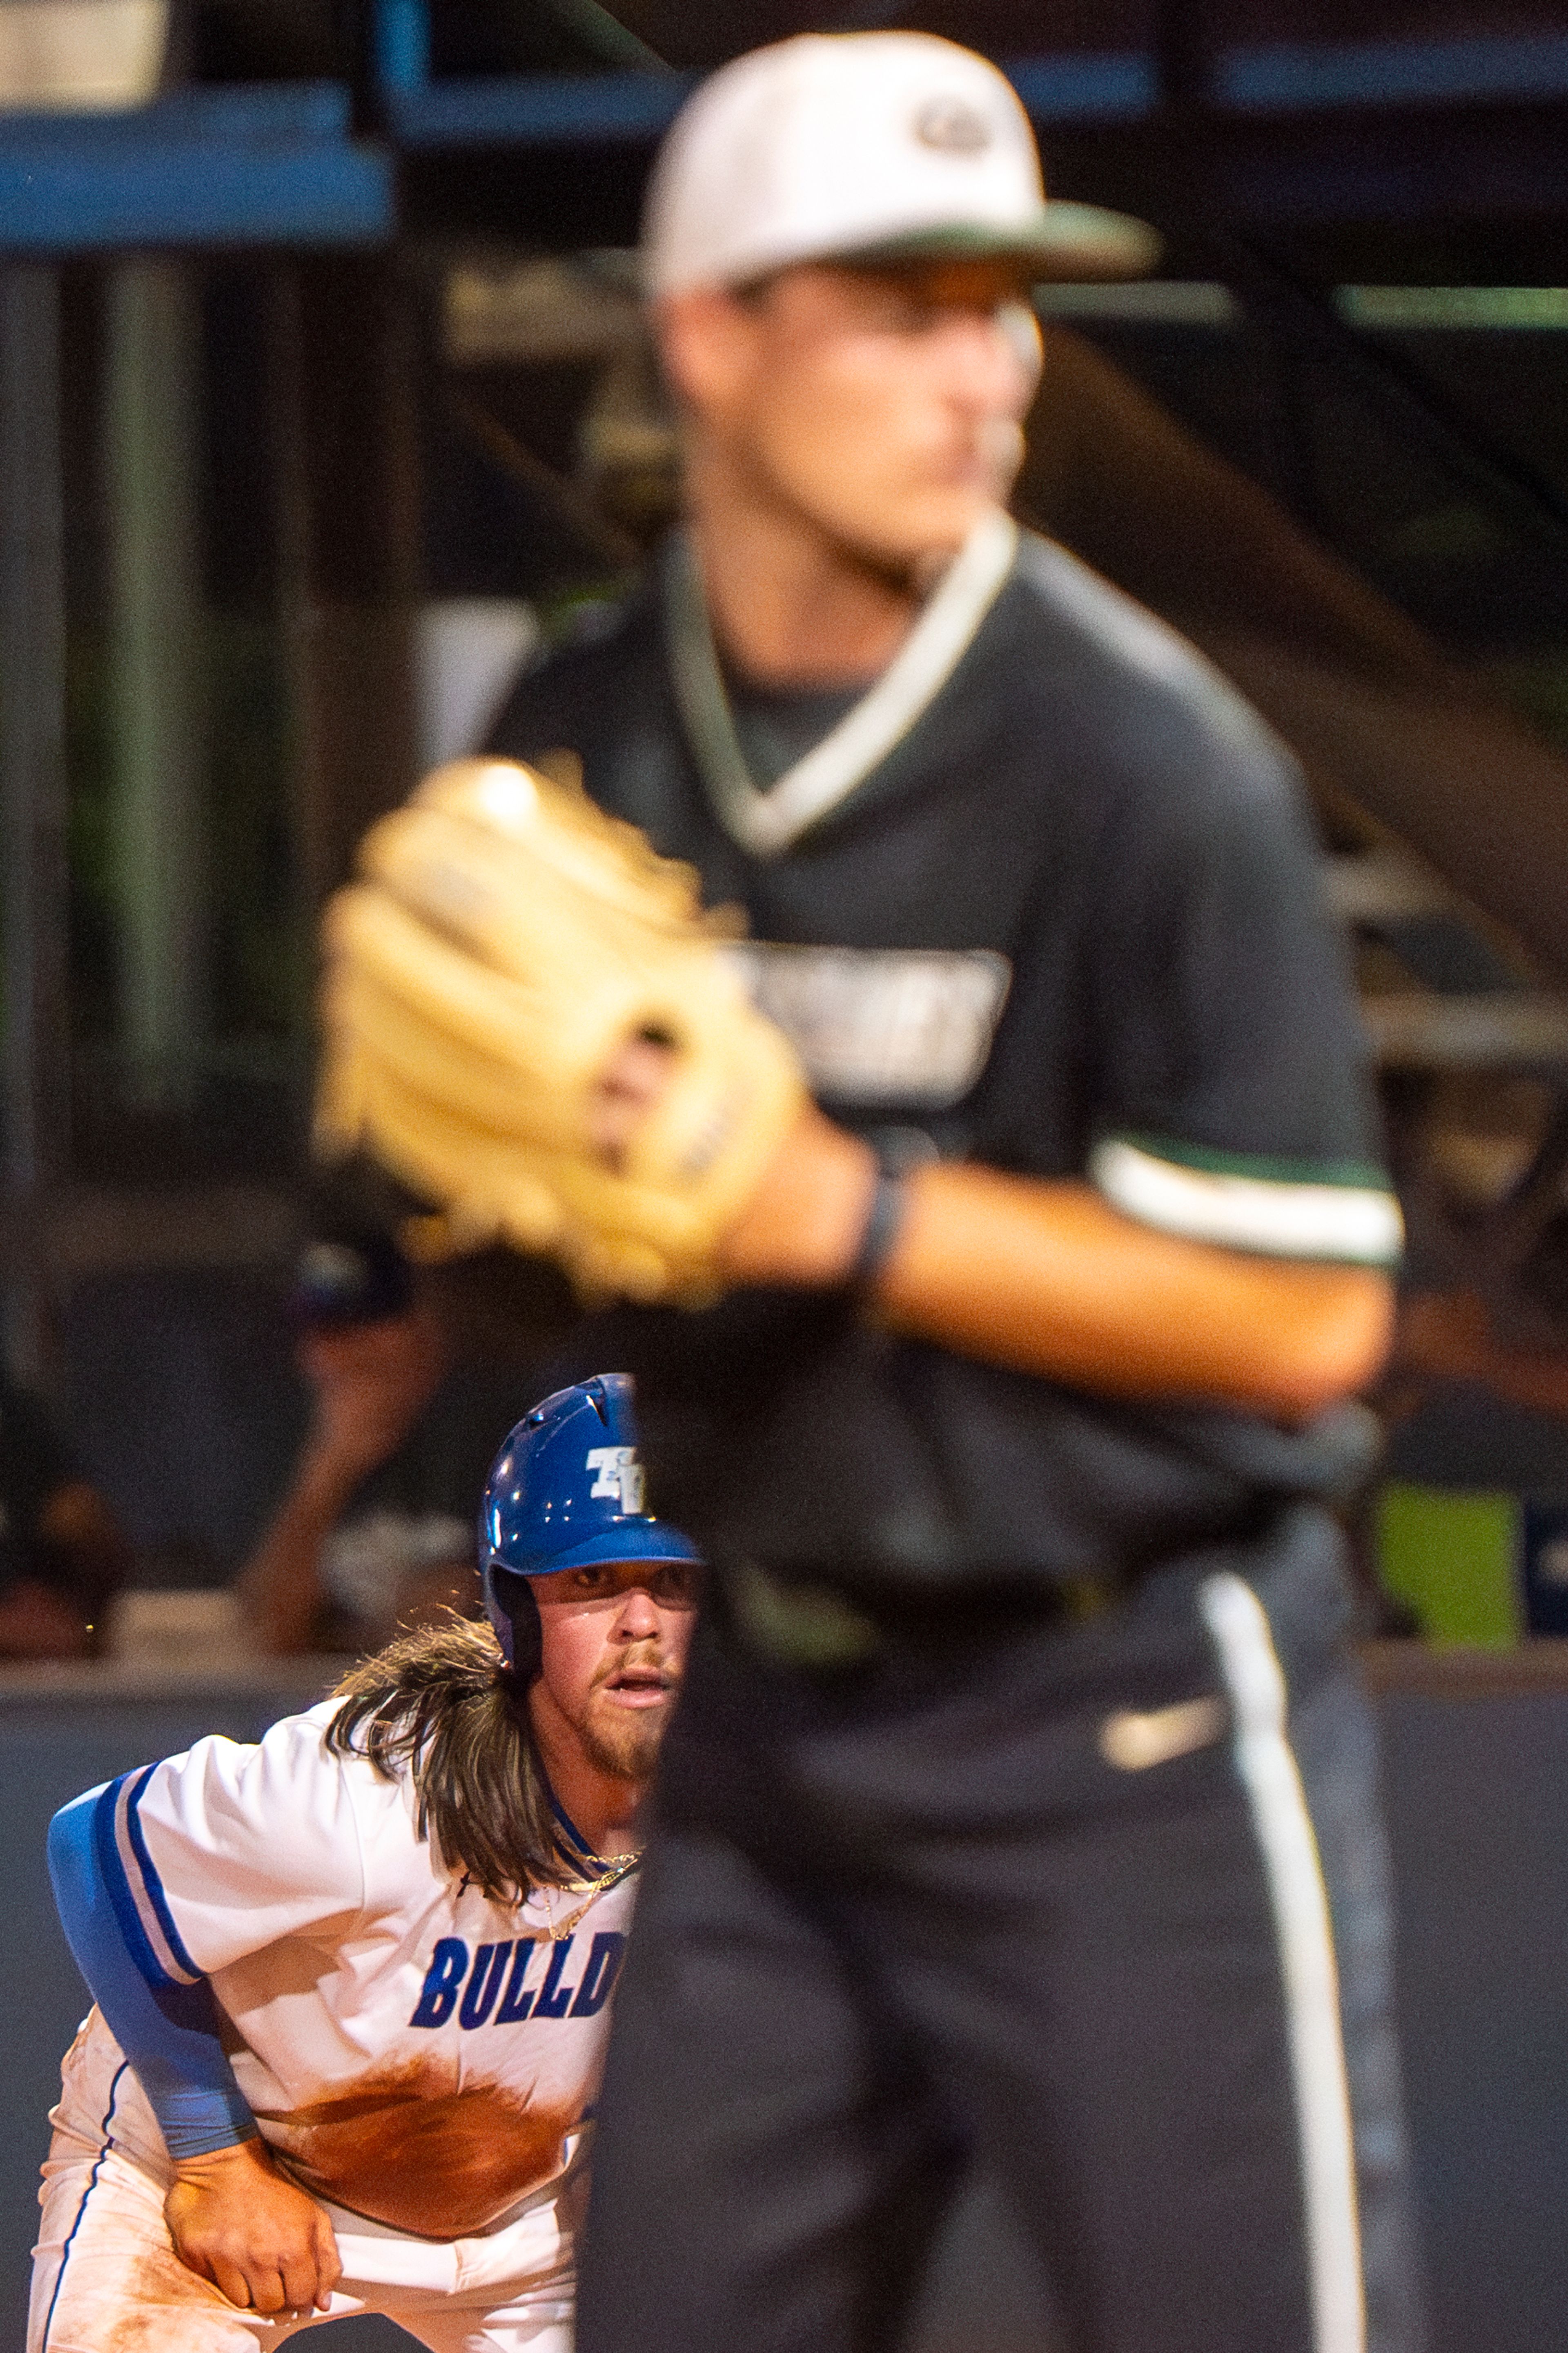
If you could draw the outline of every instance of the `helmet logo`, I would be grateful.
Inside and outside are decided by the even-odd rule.
[[[644,1511],[645,1472],[637,1459],[637,1448],[624,1444],[590,1449],[586,1455],[586,1467],[597,1473],[589,1493],[592,1497],[616,1499],[624,1514],[639,1514]]]
[[[931,148],[955,153],[973,154],[984,151],[992,142],[992,129],[980,111],[961,98],[942,95],[927,101],[917,112],[912,125],[917,141]]]

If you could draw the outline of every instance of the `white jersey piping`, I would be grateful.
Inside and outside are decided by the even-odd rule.
[[[778,856],[846,798],[910,731],[957,668],[1013,567],[1019,543],[1018,528],[1005,513],[989,514],[970,534],[890,665],[831,732],[764,791],[759,790],[749,770],[737,733],[713,640],[695,555],[685,534],[674,540],[665,571],[667,638],[672,683],[684,728],[714,812],[735,841],[758,857]]]
[[[1328,1901],[1315,1837],[1299,1771],[1286,1732],[1288,1692],[1265,1610],[1251,1587],[1233,1573],[1208,1577],[1199,1592],[1199,1608],[1215,1642],[1235,1719],[1234,1752],[1261,1852],[1279,1941],[1299,2136],[1314,2353],[1365,2353],[1365,2317],[1352,2130],[1342,2031],[1338,1977]]]

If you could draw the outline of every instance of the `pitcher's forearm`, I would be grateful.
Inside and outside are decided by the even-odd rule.
[[[1208,1398],[1287,1419],[1303,1419],[1373,1379],[1385,1356],[1392,1326],[1391,1285],[1375,1271],[1247,1255],[1165,1234],[1125,1218],[1086,1184],[1024,1180],[971,1164],[924,1166],[907,1178],[901,1220],[874,1292],[876,1312],[890,1327],[986,1360],[1105,1394]]]
[[[982,1359],[1107,1395],[1210,1398],[1287,1420],[1302,1419],[1374,1378],[1387,1352],[1392,1326],[1392,1288],[1380,1271],[1253,1255],[1167,1234],[1122,1215],[1085,1182],[1023,1178],[969,1162],[922,1165],[904,1179],[890,1248],[867,1289],[869,1311],[891,1328]],[[855,1270],[877,1181],[869,1147],[814,1108],[808,1110],[725,1244],[721,1263],[731,1282],[812,1287],[845,1282]]]

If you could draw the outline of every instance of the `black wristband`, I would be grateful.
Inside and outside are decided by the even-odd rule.
[[[905,1202],[903,1176],[879,1168],[869,1211],[848,1278],[851,1288],[863,1289],[872,1286],[890,1253],[902,1222]]]

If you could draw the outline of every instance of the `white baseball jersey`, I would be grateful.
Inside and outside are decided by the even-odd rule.
[[[253,1746],[214,1736],[121,1782],[114,1797],[114,1842],[138,1929],[163,1975],[180,1983],[207,1978],[222,2014],[233,2072],[264,2136],[315,2195],[397,2232],[447,2242],[493,2229],[572,2168],[583,2151],[635,1897],[629,1875],[603,1889],[534,1889],[523,1905],[497,1903],[444,1868],[415,1831],[416,1797],[406,1775],[389,1782],[365,1758],[331,1754],[322,1742],[337,1702],[278,1723]],[[134,2158],[136,2128],[128,2115],[115,2139]],[[160,2138],[144,2155],[166,2162]]]

